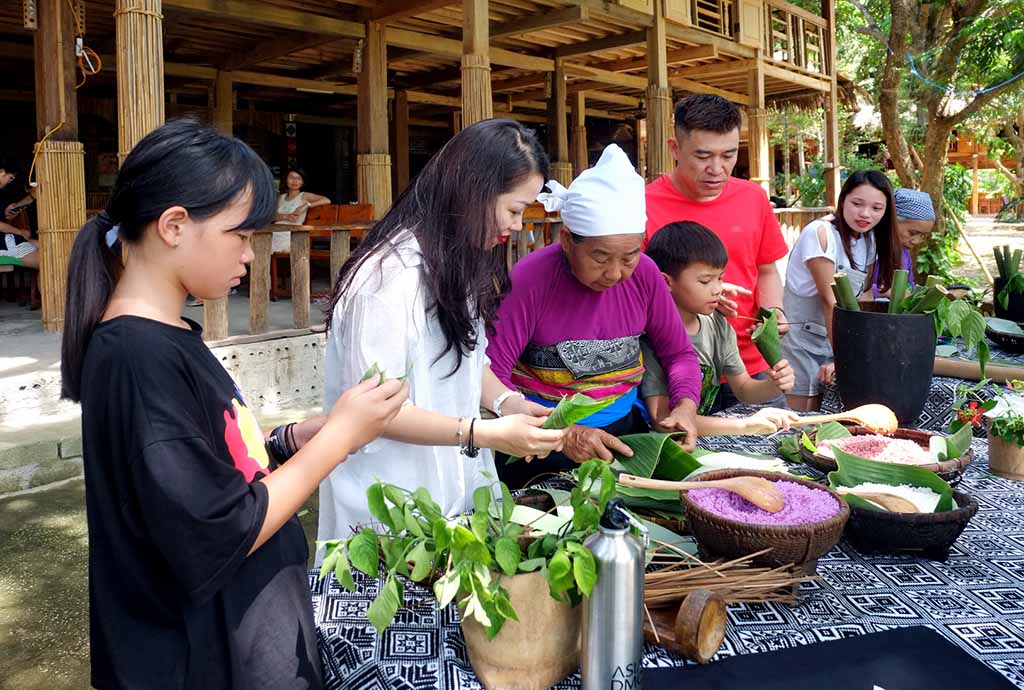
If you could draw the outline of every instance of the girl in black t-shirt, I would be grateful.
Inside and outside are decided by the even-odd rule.
[[[105,211],[79,232],[70,256],[62,362],[63,396],[81,402],[89,539],[91,679],[96,688],[320,689],[322,682],[306,572],[307,546],[295,512],[323,478],[350,453],[377,437],[407,399],[406,385],[374,378],[347,391],[327,415],[274,431],[266,441],[235,383],[202,341],[200,326],[180,316],[188,293],[210,300],[225,297],[253,257],[250,241],[254,229],[268,225],[275,211],[276,195],[268,168],[247,145],[187,119],[171,122],[147,135],[126,158]],[[108,248],[104,235],[116,224],[128,254],[124,265]]]

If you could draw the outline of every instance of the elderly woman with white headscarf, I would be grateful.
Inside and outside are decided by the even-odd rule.
[[[912,250],[930,237],[936,220],[934,209],[930,195],[925,192],[906,188],[899,188],[894,191],[894,204],[896,211],[896,233],[897,239],[902,248],[901,268],[908,270],[910,275],[909,284],[913,285],[914,270],[913,265]],[[880,292],[881,277],[877,265],[873,282],[873,297],[887,296],[889,291]]]
[[[502,303],[488,349],[493,371],[502,383],[532,401],[551,407],[564,397],[580,393],[595,399],[614,397],[616,401],[567,430],[563,451],[531,464],[497,462],[499,477],[514,488],[524,485],[536,474],[567,469],[590,458],[612,459],[612,451],[628,456],[633,453],[617,436],[650,430],[637,391],[645,369],[638,339],[645,332],[668,376],[672,410],[665,420],[654,420],[660,429],[687,432],[682,446],[692,450],[696,441],[696,413],[702,384],[698,360],[658,268],[642,251],[646,219],[644,182],[619,146],[608,146],[596,166],[581,173],[567,189],[553,181],[547,183],[552,192],[538,197],[549,211],[559,209],[564,225],[557,243],[526,256],[513,268],[511,290]],[[491,408],[500,413],[500,403]]]

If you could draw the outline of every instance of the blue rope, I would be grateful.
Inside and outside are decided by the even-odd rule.
[[[932,81],[921,75],[917,68],[913,57],[908,50],[907,55],[912,75],[924,83],[938,90],[951,95],[958,95],[966,97],[976,97],[998,89],[1019,79],[1024,77],[1024,72],[1019,73],[1000,83],[977,91],[973,91],[964,93],[960,93],[950,86],[942,86]]]

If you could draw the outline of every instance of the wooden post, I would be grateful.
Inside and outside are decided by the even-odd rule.
[[[581,91],[575,94],[572,114],[573,122],[572,136],[573,144],[573,164],[576,176],[589,167],[589,158],[587,142],[587,135],[585,123],[586,103],[585,92]]]
[[[462,127],[462,113],[459,109],[459,111],[452,111],[451,116],[452,132],[452,136],[456,135],[461,131]]]
[[[387,50],[384,25],[376,22],[367,22],[363,52],[362,69],[358,77],[357,124],[357,186],[359,203],[373,204],[375,218],[379,219],[388,211],[392,202],[391,175],[391,162],[388,147],[387,104]]]
[[[765,106],[764,79],[759,55],[755,68],[749,72],[749,90],[751,106],[748,110],[748,144],[749,176],[751,180],[757,183],[768,192],[769,167],[768,162],[769,147],[768,142],[767,120],[768,116]]]
[[[551,163],[551,174],[555,180],[566,186],[571,183],[573,176],[572,163],[570,162],[567,126],[567,90],[566,75],[562,61],[558,59],[552,78],[550,121],[554,136],[555,152],[554,159]]]
[[[220,132],[231,137],[233,133],[233,86],[230,72],[218,71],[215,78],[214,93],[215,98],[213,123]],[[229,336],[228,296],[219,299],[213,300],[206,299],[203,304],[204,322],[204,340],[219,340]],[[250,308],[250,327],[252,327],[252,313]]]
[[[37,138],[35,175],[40,253],[39,284],[42,301],[42,320],[45,331],[54,332],[63,330],[68,259],[77,233],[85,221],[84,149],[78,139],[78,118],[75,88],[77,74],[74,50],[75,33],[71,6],[64,0],[41,0],[37,6],[37,28],[34,38],[34,52]]]
[[[348,259],[350,255],[351,239],[351,230],[332,230],[331,234],[330,255],[331,287],[333,287],[339,276],[342,267]]]
[[[407,90],[397,90],[393,101],[394,113],[395,149],[395,194],[399,194],[409,185],[410,172],[409,149],[409,115],[408,94]]]
[[[638,174],[646,180],[650,180],[647,169],[647,132],[646,134],[647,123],[646,118],[637,118],[635,121],[636,151],[637,169]]]
[[[310,249],[311,239],[308,232],[291,232],[291,244],[290,259],[293,313],[294,328],[308,328],[310,324]]]
[[[493,117],[493,108],[491,88],[491,71],[489,59],[489,27],[488,0],[463,0],[463,52],[461,65],[462,127],[468,126],[476,122]]]
[[[656,9],[653,25],[647,29],[648,78],[647,101],[647,149],[648,161],[647,170],[648,178],[652,179],[673,170],[673,162],[667,140],[672,136],[672,94],[668,79],[666,32],[664,14],[660,9]]]
[[[268,331],[269,307],[270,273],[270,266],[272,247],[272,233],[253,234],[252,243],[254,259],[249,267],[250,303],[250,333],[256,334]]]
[[[161,0],[117,0],[115,14],[117,68],[116,72],[118,103],[119,163],[123,161],[132,148],[147,134],[165,122],[164,75]]]
[[[977,215],[979,206],[979,154],[975,151],[972,155],[972,187],[970,211],[971,215]],[[1024,162],[1019,163],[1024,165]]]
[[[223,133],[229,135],[233,135],[233,124],[234,102],[233,85],[231,72],[223,71],[217,71],[214,88],[215,94],[214,126]]]
[[[825,204],[833,207],[837,206],[840,189],[839,133],[838,118],[838,96],[835,27],[835,0],[822,0],[822,11],[821,15],[828,25],[827,44],[823,50],[823,58],[831,81],[830,88],[825,104],[825,124],[824,131],[825,137],[824,162],[825,184]]]

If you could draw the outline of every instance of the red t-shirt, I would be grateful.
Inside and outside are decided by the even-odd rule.
[[[729,178],[720,196],[711,201],[698,202],[680,193],[666,174],[646,186],[647,240],[658,230],[669,223],[681,221],[695,221],[711,229],[725,245],[729,259],[724,276],[725,281],[750,289],[754,295],[737,297],[739,315],[754,317],[758,309],[756,293],[759,266],[773,263],[789,252],[765,191],[756,183],[733,177]],[[739,319],[729,319],[736,331],[740,353],[750,375],[765,371],[768,367],[746,332],[752,322]]]

